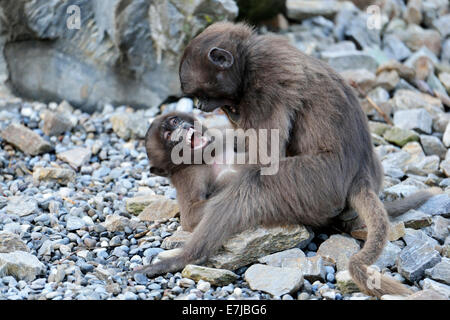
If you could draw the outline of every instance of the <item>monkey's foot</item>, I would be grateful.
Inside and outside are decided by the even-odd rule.
[[[176,272],[182,270],[186,264],[184,261],[183,257],[175,257],[171,258],[165,259],[153,264],[148,265],[141,267],[136,267],[131,273],[131,275],[136,275],[134,274],[140,273],[145,275],[150,278],[153,277],[170,272]]]

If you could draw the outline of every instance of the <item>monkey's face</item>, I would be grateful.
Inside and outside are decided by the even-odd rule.
[[[210,112],[218,108],[222,108],[232,122],[237,123],[241,117],[238,109],[242,76],[241,63],[236,62],[236,49],[232,41],[224,41],[223,35],[218,35],[208,29],[192,40],[186,49],[180,64],[180,76],[181,88],[184,94],[194,97],[198,99],[197,107],[206,112]]]
[[[177,112],[173,112],[155,118],[148,130],[146,135],[145,142],[147,154],[151,167],[149,172],[162,176],[169,176],[176,166],[172,158],[172,150],[178,145],[183,144],[181,149],[177,155],[183,156],[183,151],[189,150],[192,159],[195,152],[200,151],[204,148],[211,142],[210,138],[205,135],[206,129],[203,125],[201,133],[195,129],[195,125],[196,119],[188,114]]]

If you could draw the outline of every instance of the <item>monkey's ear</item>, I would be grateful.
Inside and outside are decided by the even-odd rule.
[[[233,64],[234,62],[234,58],[232,54],[228,51],[220,48],[214,47],[212,48],[211,48],[208,54],[208,59],[217,67],[223,70],[230,68]]]
[[[168,177],[169,175],[169,173],[165,170],[161,168],[155,167],[150,167],[150,171],[151,173],[159,176]]]

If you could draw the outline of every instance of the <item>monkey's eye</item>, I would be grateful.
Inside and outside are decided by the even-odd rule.
[[[169,121],[170,125],[174,126],[174,127],[178,125],[179,121],[177,118],[173,118]]]
[[[164,134],[164,138],[165,140],[169,140],[171,136],[171,131],[165,131]]]

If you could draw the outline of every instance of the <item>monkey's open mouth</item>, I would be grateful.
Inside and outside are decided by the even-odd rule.
[[[199,132],[191,128],[187,131],[185,139],[186,143],[190,145],[193,150],[195,150],[203,148],[208,144],[210,140]]]

